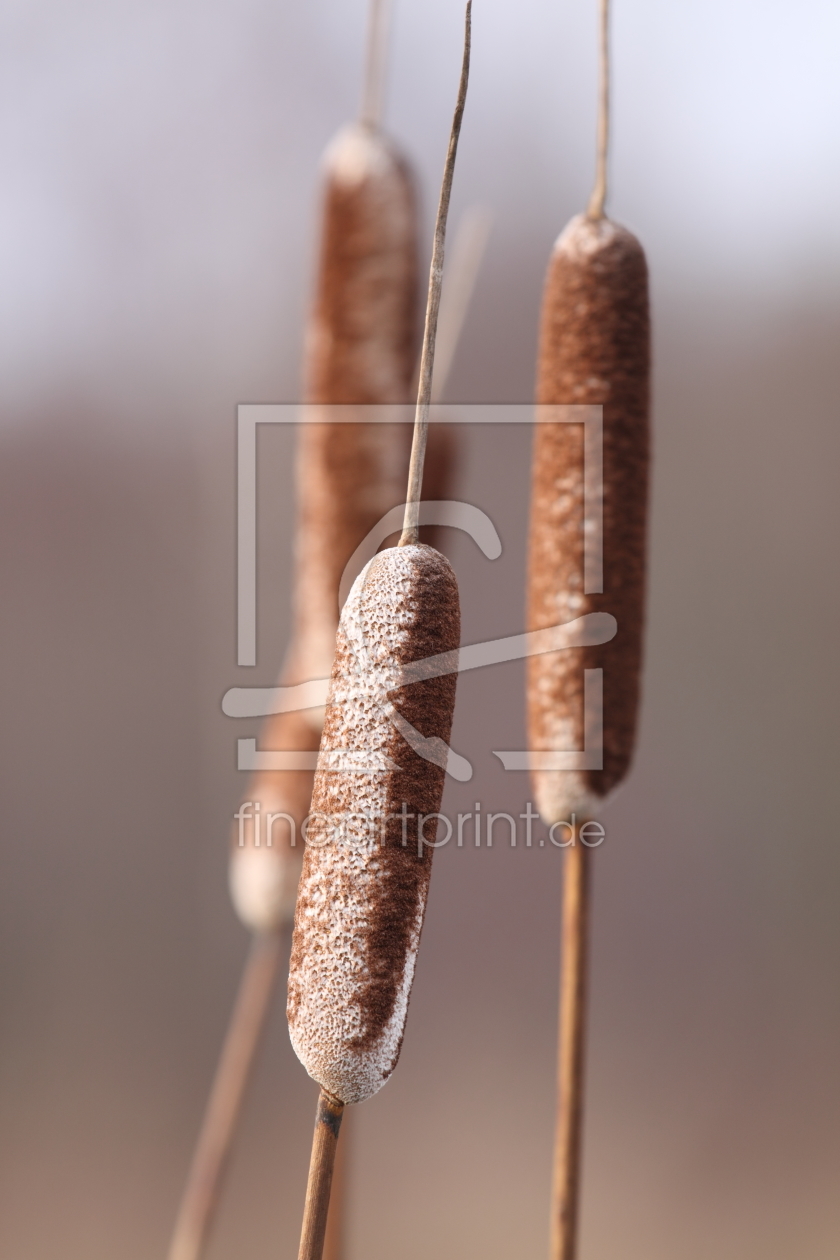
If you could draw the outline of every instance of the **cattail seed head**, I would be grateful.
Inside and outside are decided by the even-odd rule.
[[[288,990],[288,1016],[292,1043],[305,1068],[330,1094],[346,1103],[360,1102],[379,1090],[395,1067],[401,1045],[430,874],[434,827],[430,821],[418,845],[418,815],[433,816],[439,811],[445,771],[409,746],[399,728],[406,721],[424,738],[448,742],[455,698],[455,674],[401,686],[401,666],[458,647],[460,624],[457,584],[449,562],[434,549],[420,544],[390,549],[376,555],[356,581],[342,613],[312,806],[312,818],[298,896]],[[343,757],[348,769],[328,769]]]
[[[599,610],[614,614],[619,625],[615,640],[602,646],[532,657],[528,662],[528,738],[532,749],[576,750],[584,747],[584,669],[603,669],[603,768],[599,770],[538,770],[533,774],[537,804],[546,822],[588,815],[627,773],[632,753],[638,710],[645,586],[645,551],[648,490],[650,336],[646,261],[641,246],[632,233],[605,218],[575,217],[555,245],[546,281],[541,322],[537,393],[538,403],[603,405],[603,593],[585,593],[583,575],[583,426],[564,423],[536,425],[529,551],[528,628],[541,629]]]
[[[354,124],[340,131],[326,152],[322,227],[316,295],[307,337],[305,378],[307,399],[314,404],[387,404],[408,399],[414,367],[417,281],[417,230],[414,186],[407,165],[381,131],[369,126]],[[282,673],[286,684],[326,677],[333,663],[340,577],[359,541],[403,496],[411,434],[405,424],[331,422],[324,411],[325,423],[306,423],[300,431],[296,469],[297,499],[292,643]],[[235,907],[244,924],[255,931],[275,930],[291,920],[303,849],[299,830],[309,811],[314,772],[302,770],[257,772],[249,786],[246,799],[260,803],[263,829],[269,813],[292,816],[297,845],[291,846],[291,828],[279,817],[273,826],[271,847],[255,845],[255,818],[247,820],[243,832],[234,827],[229,879]],[[270,717],[261,736],[261,746],[272,751],[316,751],[321,737],[322,708]],[[320,413],[314,405],[307,418],[317,422]]]

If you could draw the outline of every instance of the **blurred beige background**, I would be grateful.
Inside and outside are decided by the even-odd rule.
[[[234,430],[236,402],[295,400],[312,264],[319,153],[358,103],[365,15],[363,0],[167,0],[8,0],[0,17],[0,390],[0,549],[2,553],[2,873],[0,901],[0,1255],[16,1260],[150,1260],[164,1249],[247,942],[226,897],[226,838],[243,779],[235,770],[235,740],[258,729],[221,715],[224,690],[274,677],[287,635],[292,433],[261,434],[259,667],[234,667]],[[840,331],[840,12],[830,0],[615,0],[615,141],[610,211],[640,234],[651,260],[655,325],[655,459],[647,668],[640,745],[634,775],[604,816],[609,838],[597,858],[582,1260],[834,1260],[840,1250],[840,845],[837,838],[838,338]],[[499,847],[439,851],[403,1058],[391,1084],[357,1114],[350,1258],[543,1257],[546,1248],[558,949],[559,853]],[[585,200],[593,173],[595,0],[475,0],[474,61],[452,217],[478,201],[492,208],[496,224],[448,394],[455,401],[524,401],[531,398],[540,282],[553,237]],[[316,1091],[290,1050],[279,996],[235,1156],[209,1259],[295,1255]],[[529,438],[524,430],[464,430],[457,493],[491,511],[506,549],[493,565],[455,535],[444,541],[462,580],[465,642],[521,630]],[[420,172],[428,236],[460,58],[461,5],[453,0],[397,1],[387,120]],[[513,664],[462,679],[454,744],[476,764],[474,783],[447,789],[446,809],[520,810],[530,796],[524,776],[504,774],[489,749],[522,746],[521,665]]]

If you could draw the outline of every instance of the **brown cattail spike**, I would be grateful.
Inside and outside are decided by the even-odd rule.
[[[341,129],[326,152],[322,226],[315,303],[307,335],[306,396],[311,403],[381,403],[406,401],[414,365],[417,231],[414,184],[404,158],[380,129],[354,122]]]
[[[322,235],[316,297],[307,339],[306,390],[311,403],[393,403],[407,400],[413,368],[417,238],[414,187],[405,163],[382,132],[355,123],[339,133],[327,152]],[[402,496],[409,436],[403,425],[334,422],[306,424],[301,431],[297,460],[298,502],[292,644],[282,673],[285,684],[326,677],[331,669],[338,613],[338,591],[341,574],[357,543]],[[233,829],[230,880],[235,907],[246,925],[257,931],[272,930],[291,921],[303,848],[299,829],[309,810],[314,773],[308,769],[258,772],[245,795],[253,807],[243,829]],[[323,710],[276,714],[266,724],[260,743],[271,751],[317,751],[320,740]],[[269,845],[265,823],[270,813],[276,816]],[[256,827],[257,816],[263,821],[261,843]],[[313,406],[309,417],[316,422],[320,412]],[[293,818],[295,835],[282,816]]]
[[[288,1011],[291,1042],[309,1074],[342,1103],[358,1103],[378,1091],[392,1073],[399,1055],[425,906],[455,693],[455,674],[401,686],[401,669],[410,662],[457,649],[460,636],[457,583],[448,561],[435,549],[419,544],[379,552],[356,580],[342,612],[297,907],[289,978]],[[424,754],[431,744],[445,754],[432,761]],[[430,820],[419,837],[420,817]]]
[[[579,749],[584,747],[584,669],[603,669],[603,770],[538,770],[534,776],[538,807],[548,822],[588,815],[628,771],[634,741],[639,693],[645,584],[645,553],[649,443],[649,325],[647,271],[643,250],[633,234],[607,219],[592,220],[581,215],[571,222],[557,243],[550,264],[543,301],[537,399],[542,403],[602,404],[603,408],[603,594],[585,594],[583,580],[583,425],[561,423],[536,425],[529,558],[529,628],[540,629],[598,611],[612,613],[619,623],[616,638],[607,645],[533,657],[528,662],[529,745],[535,749]]]
[[[536,425],[529,553],[528,628],[538,630],[601,610],[616,616],[617,636],[608,644],[528,659],[528,743],[533,750],[598,752],[585,737],[592,727],[601,740],[601,766],[575,770],[535,769],[533,776],[537,804],[546,823],[577,822],[572,847],[565,853],[558,1106],[552,1203],[551,1260],[575,1260],[581,1159],[587,942],[590,859],[579,828],[627,772],[632,755],[638,709],[645,588],[645,562],[649,436],[650,337],[647,268],[642,246],[630,232],[604,217],[609,129],[608,0],[600,0],[600,53],[601,73],[596,181],[586,214],[573,219],[556,243],[548,269],[541,316],[537,398],[540,404],[581,404],[602,407],[603,455],[602,582],[587,582],[584,561],[584,499],[587,492],[582,425],[557,422]],[[586,713],[586,670],[600,671],[602,713]]]
[[[403,532],[399,542],[401,546],[417,543],[419,535],[419,506],[421,498],[423,470],[428,431],[438,314],[442,285],[446,228],[456,156],[468,86],[471,46],[471,0],[467,0],[463,57],[459,88],[442,183],[435,228],[429,283],[415,422]]]
[[[532,749],[577,750],[586,747],[585,670],[603,670],[602,770],[535,770],[533,777],[537,805],[546,822],[588,819],[628,771],[634,743],[640,682],[645,584],[645,548],[649,446],[649,319],[646,263],[640,244],[632,234],[607,219],[580,216],[571,222],[555,246],[546,282],[541,323],[538,398],[541,403],[601,404],[603,413],[603,593],[587,593],[584,581],[584,426],[564,423],[536,425],[529,558],[529,627],[537,630],[601,610],[616,616],[618,633],[610,644],[530,658],[527,671],[529,744]],[[552,1260],[575,1260],[582,1121],[583,1055],[588,853],[570,849],[565,860],[560,1088],[552,1220]]]

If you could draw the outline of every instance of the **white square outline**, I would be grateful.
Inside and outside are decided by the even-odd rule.
[[[415,404],[389,405],[257,404],[249,403],[237,407],[237,666],[254,667],[257,661],[257,507],[256,503],[257,424],[354,423],[414,423]],[[453,424],[496,424],[572,423],[584,425],[584,594],[603,592],[603,409],[600,405],[498,404],[435,404],[430,407],[430,422]]]

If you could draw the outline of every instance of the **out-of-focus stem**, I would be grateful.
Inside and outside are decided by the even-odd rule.
[[[167,1260],[199,1260],[209,1232],[230,1148],[272,993],[282,946],[282,934],[274,933],[254,937],[245,967],[179,1209]]]

